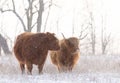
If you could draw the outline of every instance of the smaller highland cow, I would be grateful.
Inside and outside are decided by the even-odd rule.
[[[59,72],[63,72],[72,71],[73,68],[78,61],[80,53],[79,46],[79,39],[76,38],[76,37],[72,37],[67,39],[63,38],[65,39],[59,41],[60,49],[61,50],[55,51],[50,51],[50,55],[52,63],[57,66],[57,67],[59,71]]]
[[[25,71],[25,65],[26,65],[28,72],[28,74],[32,74],[31,71],[32,73],[32,68],[33,68],[32,64],[34,64],[38,65],[39,73],[41,73],[45,62],[47,56],[48,50],[58,50],[60,49],[58,40],[54,35],[54,34],[48,32],[46,33],[36,33],[26,32],[21,34],[17,37],[14,47],[14,53],[16,57],[19,62],[22,73],[26,72]]]

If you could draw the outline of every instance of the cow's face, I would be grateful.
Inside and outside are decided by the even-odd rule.
[[[47,33],[48,37],[48,41],[49,45],[48,43],[48,49],[51,50],[59,50],[60,48],[58,39],[56,38],[54,34],[50,33]]]
[[[79,40],[77,38],[73,37],[72,37],[68,39],[66,39],[66,43],[67,47],[70,51],[71,53],[75,53],[79,51]]]

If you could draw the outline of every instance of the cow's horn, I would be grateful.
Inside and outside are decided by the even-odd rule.
[[[64,39],[66,39],[63,33],[61,33]]]

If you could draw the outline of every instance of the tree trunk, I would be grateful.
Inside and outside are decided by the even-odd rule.
[[[7,54],[11,54],[11,53],[8,46],[6,39],[1,35],[0,36],[0,47],[1,45],[0,50],[0,52],[2,47],[4,53]]]
[[[38,13],[37,26],[37,32],[41,32],[42,19],[42,15],[44,10],[44,5],[43,0],[39,0],[39,8]]]
[[[1,54],[1,44],[0,46],[0,56]]]

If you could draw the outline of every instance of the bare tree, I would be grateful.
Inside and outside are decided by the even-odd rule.
[[[91,37],[92,43],[91,41],[92,49],[92,53],[95,54],[95,50],[96,38],[96,34],[95,36],[96,32],[95,34],[95,28],[92,23],[90,24],[91,28]],[[93,21],[92,17],[91,16],[91,21]]]
[[[30,32],[31,32],[32,28],[35,26],[36,22],[33,24],[33,15],[36,13],[37,9],[34,13],[33,10],[33,6],[34,0],[28,0],[29,6],[29,7],[25,9],[26,11],[27,23],[27,29],[28,27],[27,31]]]
[[[16,2],[15,4],[15,0],[11,0],[12,5],[13,6],[9,8],[9,4],[11,3],[8,3],[8,9],[1,8],[0,10],[2,13],[9,12],[13,12],[14,15],[15,13],[15,15],[18,19],[23,27],[24,31],[27,32],[31,32],[34,27],[36,26],[37,30],[37,32],[41,32],[42,25],[43,13],[45,9],[44,5],[45,6],[47,3],[48,5],[48,7],[46,9],[50,8],[49,9],[46,19],[44,26],[43,27],[45,32],[47,23],[50,13],[51,9],[51,5],[52,7],[53,5],[57,7],[60,7],[58,6],[54,3],[53,4],[53,0],[49,0],[46,2],[43,1],[45,0],[27,0],[28,6],[28,7],[23,9],[23,10],[25,14],[22,16],[23,15],[19,13],[16,7],[17,7]],[[37,15],[37,19],[36,17]]]
[[[53,4],[53,0],[50,0],[48,3],[48,7],[45,9],[48,9],[48,13],[46,18],[45,21],[44,28],[43,32],[45,32],[47,24],[51,11],[51,7],[54,6],[60,8],[59,6],[54,3]],[[58,21],[58,20],[57,19],[57,21]],[[56,22],[56,24],[57,24],[57,23]],[[57,28],[58,28],[58,27],[57,26]]]
[[[89,20],[88,25],[90,33],[90,42],[92,49],[92,54],[95,54],[95,49],[96,45],[95,47],[96,43],[96,32],[95,28],[96,30],[94,22],[93,12],[89,12]]]
[[[82,40],[86,38],[88,34],[87,32],[86,34],[86,32],[88,28],[88,26],[84,27],[84,24],[82,24],[81,27],[80,36],[79,34],[79,39]]]
[[[88,1],[86,0],[86,6],[89,16],[88,21],[89,19],[88,25],[90,32],[90,42],[92,49],[92,54],[95,54],[96,40],[96,29],[95,31],[96,28],[94,22],[93,10],[90,10],[89,8]]]
[[[106,49],[110,41],[111,33],[107,34],[109,33],[106,34],[106,25],[104,21],[106,20],[104,20],[105,18],[104,19],[102,15],[102,21],[101,34],[101,46],[102,54],[105,54],[106,53]]]
[[[24,9],[25,13],[25,15],[24,16],[26,16],[27,23],[25,20],[24,22],[24,18],[22,15],[17,12],[17,8],[15,7],[18,5],[16,5],[14,0],[11,0],[12,4],[12,6],[10,9],[8,6],[8,9],[4,10],[4,8],[1,8],[0,10],[2,13],[9,12],[13,12],[14,15],[15,13],[15,15],[18,19],[22,25],[24,30],[24,31],[29,32],[31,32],[32,28],[36,25],[36,22],[33,22],[34,15],[36,14],[38,10],[37,10],[36,5],[33,4],[35,0],[27,0],[28,2],[28,8],[26,8]],[[36,11],[33,11],[33,8],[36,9]]]

